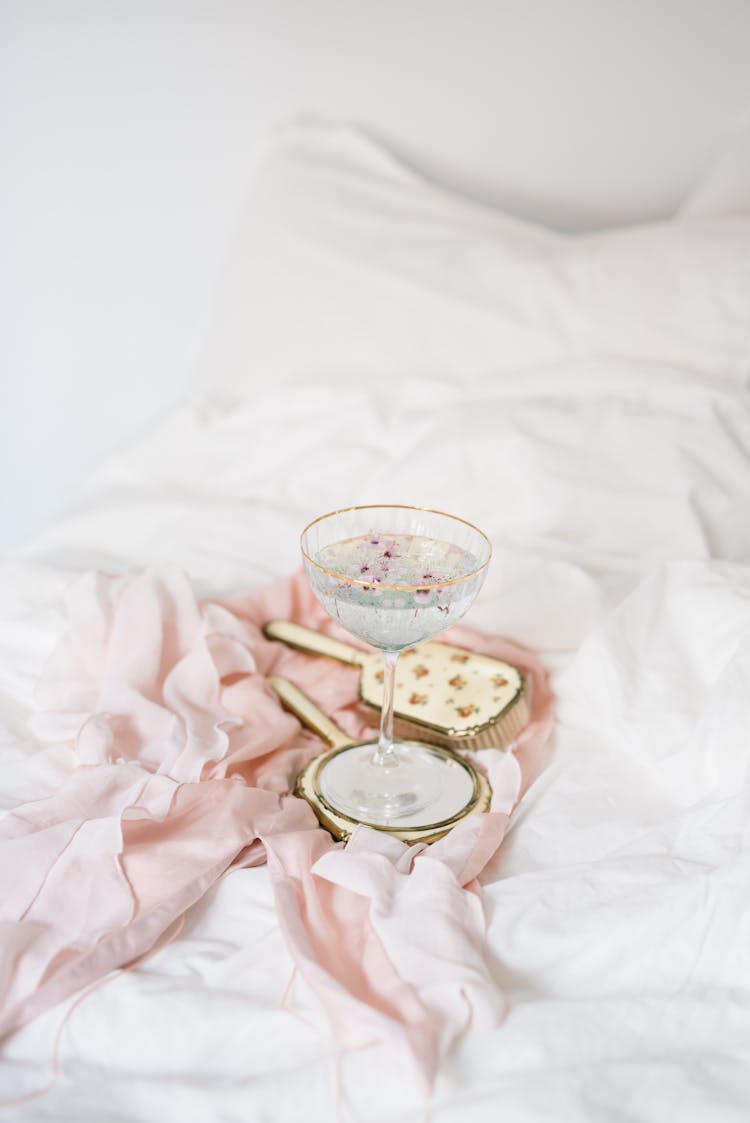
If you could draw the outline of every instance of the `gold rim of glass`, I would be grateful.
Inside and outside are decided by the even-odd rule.
[[[487,568],[492,558],[492,543],[488,536],[474,524],[462,518],[440,510],[404,504],[362,504],[334,510],[317,517],[305,526],[300,536],[300,549],[305,560],[316,569],[340,582],[363,587],[372,587],[372,581],[368,582],[340,574],[321,565],[308,555],[304,545],[304,537],[312,527],[326,519],[355,511],[392,509],[417,511],[440,516],[461,523],[476,532],[487,543],[488,553],[486,560],[469,573],[460,577],[438,583],[409,585],[377,583],[375,587],[379,590],[414,592],[419,590],[440,588],[456,585],[472,579]]]

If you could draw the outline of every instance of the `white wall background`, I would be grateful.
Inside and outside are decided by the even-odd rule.
[[[338,117],[365,124],[426,171],[480,198],[567,229],[664,216],[674,209],[720,142],[750,111],[750,4],[745,0],[325,0],[179,0],[0,0],[0,551],[17,542],[61,509],[93,462],[178,400],[187,384],[208,319],[221,265],[251,178],[255,145],[272,123],[300,113]]]

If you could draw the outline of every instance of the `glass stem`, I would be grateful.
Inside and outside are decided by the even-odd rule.
[[[399,652],[386,650],[383,653],[384,666],[383,697],[381,709],[381,719],[378,746],[373,757],[373,762],[376,766],[393,765],[396,761],[393,732],[394,718],[394,701],[395,675]]]

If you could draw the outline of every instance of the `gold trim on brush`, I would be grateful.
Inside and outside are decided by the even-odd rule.
[[[395,714],[397,735],[405,737],[407,728],[414,731],[418,738],[423,730],[438,738],[438,744],[449,747],[456,743],[466,743],[465,747],[472,748],[470,741],[484,739],[484,735],[495,731],[505,747],[513,740],[513,732],[517,735],[528,722],[528,710],[525,700],[525,677],[518,667],[511,667],[519,675],[519,684],[514,694],[501,709],[495,711],[486,719],[472,726],[462,729],[436,723],[420,715]],[[266,637],[298,650],[331,658],[339,662],[362,669],[374,655],[374,651],[368,652],[290,621],[272,620],[263,625],[263,632]],[[359,699],[368,707],[377,711],[381,707],[364,696],[362,676],[358,683]],[[507,721],[515,708],[518,712],[512,723]],[[480,747],[501,747],[491,739],[489,746],[484,744]],[[469,656],[481,654],[467,649]],[[500,667],[504,661],[495,660]]]

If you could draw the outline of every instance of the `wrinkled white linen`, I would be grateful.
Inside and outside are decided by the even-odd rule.
[[[431,1118],[437,1123],[633,1120],[744,1121],[750,1110],[750,784],[747,778],[750,663],[750,417],[747,396],[675,368],[604,363],[540,368],[512,378],[402,380],[394,393],[331,383],[267,392],[244,404],[198,402],[182,409],[100,471],[76,509],[0,566],[0,678],[3,806],[53,789],[61,766],[53,750],[39,749],[27,729],[35,679],[63,626],[61,590],[83,569],[118,571],[171,560],[190,572],[200,593],[225,595],[296,567],[298,531],[309,516],[345,503],[388,500],[438,506],[476,521],[492,535],[497,551],[485,589],[467,622],[536,646],[555,672],[559,719],[554,755],[523,798],[485,884],[491,964],[511,1007],[500,1028],[471,1027],[438,1075]],[[336,1117],[335,1072],[339,1065],[343,1116],[363,1121],[422,1120],[422,1092],[407,1059],[383,1047],[334,1057],[324,1017],[299,978],[281,1005],[293,970],[275,922],[267,870],[236,870],[189,911],[181,937],[145,965],[98,988],[75,1010],[61,1040],[63,1074],[49,1094],[5,1112],[8,1119],[71,1121],[329,1120]],[[1,1050],[0,1087],[7,1096],[44,1084],[63,1006],[22,1029]]]

